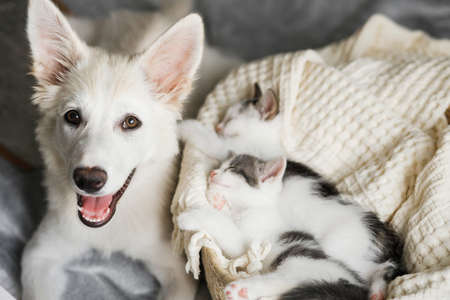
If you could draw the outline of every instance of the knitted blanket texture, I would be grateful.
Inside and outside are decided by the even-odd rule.
[[[282,140],[289,159],[307,164],[334,182],[345,198],[377,213],[382,220],[390,223],[405,241],[404,260],[409,274],[397,278],[389,284],[388,299],[450,299],[450,130],[445,115],[450,103],[450,41],[433,39],[422,32],[408,30],[379,15],[372,17],[358,32],[345,40],[317,50],[309,50],[275,55],[241,66],[228,75],[208,96],[197,118],[207,126],[213,127],[229,105],[249,96],[253,83],[258,81],[263,89],[272,88],[278,93],[283,121]],[[186,269],[198,277],[201,247],[206,247],[215,253],[217,259],[210,263],[230,274],[230,278],[244,277],[261,270],[261,262],[270,250],[270,245],[255,241],[246,254],[238,258],[225,257],[212,238],[203,232],[180,232],[174,220],[185,209],[209,204],[206,198],[207,174],[216,164],[193,145],[187,144],[184,150],[179,182],[171,207],[175,225],[173,236],[174,246],[179,250],[184,249],[188,258]]]

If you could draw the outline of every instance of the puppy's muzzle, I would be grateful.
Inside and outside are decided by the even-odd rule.
[[[78,188],[88,193],[92,193],[97,192],[104,186],[107,180],[107,173],[102,169],[98,167],[85,167],[81,168],[76,168],[73,173],[73,178],[75,183]]]

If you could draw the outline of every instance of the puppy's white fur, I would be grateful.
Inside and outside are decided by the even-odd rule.
[[[89,45],[97,46],[110,52],[115,53],[131,53],[131,54],[143,52],[161,33],[192,9],[192,0],[161,0],[161,10],[157,12],[149,12],[122,10],[114,11],[108,17],[91,19],[72,16],[67,18],[72,27],[83,40]],[[183,113],[184,117],[195,118],[197,112],[207,95],[213,88],[216,83],[232,68],[238,65],[242,62],[239,58],[223,52],[205,42],[202,61],[197,74],[198,79],[195,83],[195,87],[183,109]]]
[[[66,286],[63,266],[76,256],[93,247],[108,254],[114,251],[122,251],[133,258],[142,260],[157,277],[162,286],[161,298],[166,299],[193,299],[196,288],[194,283],[184,271],[183,259],[172,252],[170,245],[170,223],[169,206],[177,171],[175,162],[178,146],[176,135],[176,122],[181,114],[183,100],[187,98],[202,56],[203,44],[203,26],[200,16],[193,14],[182,19],[150,45],[148,41],[159,34],[172,21],[157,12],[145,28],[150,31],[140,43],[135,41],[143,36],[137,35],[130,39],[127,50],[109,51],[89,46],[79,38],[66,19],[49,0],[30,0],[27,29],[33,57],[33,73],[38,82],[34,99],[41,113],[37,129],[37,137],[45,164],[45,184],[48,194],[48,210],[42,222],[26,248],[22,260],[23,299],[60,299]],[[77,214],[77,194],[87,195],[73,183],[72,175],[75,168],[99,166],[109,174],[106,184],[95,196],[112,194],[118,191],[132,170],[136,167],[136,173],[118,204],[116,213],[109,223],[100,228],[90,228],[81,223]],[[130,131],[121,130],[121,122],[128,113],[134,115],[143,123],[140,128]],[[74,108],[81,113],[82,122],[77,128],[64,122],[64,113]],[[92,33],[92,24],[78,23],[79,30],[86,36]],[[231,64],[224,58],[223,71]],[[128,55],[136,51],[140,54]]]

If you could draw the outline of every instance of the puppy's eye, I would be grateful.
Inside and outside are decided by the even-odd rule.
[[[135,116],[129,115],[123,121],[121,127],[122,125],[122,129],[127,130],[132,129],[136,129],[140,127],[142,123]]]
[[[69,110],[69,111],[65,113],[64,118],[66,122],[72,125],[77,126],[81,123],[81,117],[80,113],[76,110]]]

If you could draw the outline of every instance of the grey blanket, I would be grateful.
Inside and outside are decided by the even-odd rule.
[[[312,1],[304,0],[281,1],[275,0],[197,0],[195,6],[205,18],[208,38],[210,42],[246,59],[252,59],[279,52],[318,47],[340,39],[352,33],[373,13],[383,13],[401,24],[426,31],[434,36],[446,38],[450,37],[450,2],[435,0],[352,0],[341,1],[319,0]],[[32,82],[26,75],[28,68],[28,50],[24,29],[26,1],[2,0],[0,4],[0,90],[0,143],[38,168],[34,171],[22,172],[0,158],[0,286],[16,297],[20,296],[20,258],[24,245],[37,225],[44,208],[44,193],[40,187],[41,175],[39,168],[41,164],[33,137],[34,122],[36,114],[29,102]],[[114,254],[111,259],[106,259],[93,250],[83,255],[66,266],[66,272],[71,280],[63,299],[154,299],[160,286],[152,274],[139,261],[133,261],[119,253]],[[117,8],[140,9],[152,9],[159,1],[143,0],[65,0],[66,4],[78,15],[96,16]]]
[[[20,171],[4,160],[0,158],[0,286],[4,288],[12,295],[16,296],[20,294],[20,260],[23,248],[37,224],[40,216],[43,210],[43,194],[40,185],[41,175],[39,171],[35,171],[26,173]]]

